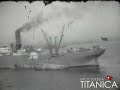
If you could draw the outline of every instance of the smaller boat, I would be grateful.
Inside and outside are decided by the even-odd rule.
[[[101,37],[101,40],[106,41],[108,41],[108,38],[105,37]]]

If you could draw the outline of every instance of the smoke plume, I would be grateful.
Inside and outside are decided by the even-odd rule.
[[[40,13],[29,21],[30,22],[25,23],[23,26],[16,30],[20,32],[25,31],[32,30],[30,29],[35,28],[47,21],[49,21],[47,19],[43,17],[43,13],[42,12]]]

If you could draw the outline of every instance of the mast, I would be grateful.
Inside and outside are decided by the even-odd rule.
[[[48,39],[46,32],[42,29],[41,29],[43,36],[47,44],[49,51],[49,52],[52,57],[52,51],[49,40]]]
[[[50,43],[50,50],[51,56],[53,54],[52,51],[52,37],[49,37]]]
[[[55,54],[57,54],[57,42],[56,41],[57,37],[55,37],[55,48],[54,46],[55,50]]]
[[[49,37],[49,40],[46,33],[41,27],[41,30],[43,34],[43,36],[46,42],[49,49],[49,50],[51,57],[53,53],[52,50],[53,46],[52,48],[52,37]],[[61,43],[63,39],[64,35],[65,24],[64,24],[62,29],[60,39],[58,44],[58,46],[56,41],[57,37],[55,37],[55,54],[58,54]],[[73,23],[73,21],[69,23],[68,22],[68,27],[71,26],[69,25]]]
[[[65,25],[64,25],[62,30],[60,40],[57,48],[56,49],[56,54],[58,54],[60,46],[64,36],[64,33]],[[68,28],[74,21],[74,20],[68,23]]]
[[[65,25],[64,25],[62,30],[60,40],[58,46],[56,50],[56,54],[58,54],[59,49],[64,35],[64,31]]]

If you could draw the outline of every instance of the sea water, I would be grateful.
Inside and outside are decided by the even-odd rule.
[[[86,46],[89,45],[101,45],[101,46],[106,48],[106,52],[100,57],[98,59],[100,65],[98,66],[100,67],[81,67],[73,68],[65,70],[28,70],[15,70],[1,69],[0,72],[0,90],[84,90],[84,89],[86,90],[86,88],[81,88],[80,79],[81,78],[101,78],[105,79],[107,75],[108,75],[112,76],[112,80],[116,82],[119,88],[120,86],[120,49],[120,41],[117,40],[118,41],[116,41],[96,42],[87,44]],[[105,88],[104,89],[98,89],[100,90],[110,90]],[[94,90],[94,89],[90,88],[87,90]],[[95,88],[95,90],[96,90],[99,88]],[[110,89],[113,90],[117,90],[115,89]]]

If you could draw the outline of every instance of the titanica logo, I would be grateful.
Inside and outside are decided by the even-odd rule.
[[[118,88],[117,83],[114,81],[112,76],[108,75],[104,78],[80,78],[80,82],[81,88]]]
[[[112,80],[114,78],[111,76],[107,75],[106,78],[106,80]]]

